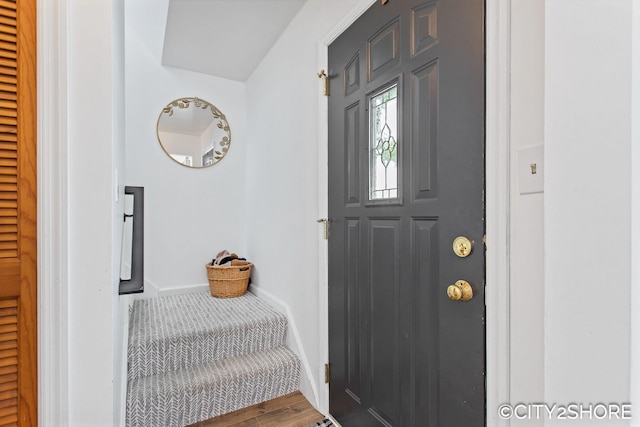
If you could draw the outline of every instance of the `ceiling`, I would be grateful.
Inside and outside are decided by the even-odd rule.
[[[162,58],[163,65],[179,68],[243,82],[247,80],[307,0],[170,0],[169,4]]]

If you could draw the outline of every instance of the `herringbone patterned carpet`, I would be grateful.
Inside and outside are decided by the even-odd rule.
[[[297,357],[284,346],[287,327],[287,318],[250,293],[238,298],[216,299],[206,292],[135,301],[130,317],[128,365],[127,427],[180,427],[296,391],[299,385],[300,363]]]

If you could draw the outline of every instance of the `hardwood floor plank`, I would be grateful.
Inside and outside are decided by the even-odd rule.
[[[323,415],[316,410],[306,399],[302,393],[298,391],[269,401],[260,403],[249,407],[194,424],[188,427],[305,427],[309,424],[316,422],[322,419]]]
[[[270,412],[257,418],[259,423],[260,427],[305,427],[310,424],[320,420],[323,416],[306,402],[297,402],[299,403]]]
[[[258,418],[253,418],[233,424],[231,425],[234,427],[260,427],[260,425],[257,419]],[[214,426],[212,425],[218,426],[217,422],[214,424],[207,424],[212,426]]]

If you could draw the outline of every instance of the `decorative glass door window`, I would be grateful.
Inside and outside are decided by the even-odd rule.
[[[398,199],[398,194],[398,119],[397,88],[396,84],[373,96],[369,102],[369,200]]]

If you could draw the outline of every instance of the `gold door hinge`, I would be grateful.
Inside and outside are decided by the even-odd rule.
[[[326,97],[330,95],[329,82],[329,77],[326,73],[324,69],[322,69],[318,74],[317,72],[318,78],[324,79],[323,82],[323,93]]]
[[[326,363],[325,366],[325,384],[329,384],[330,380],[330,367],[329,363]]]
[[[382,5],[384,5],[388,3],[388,0],[382,0]]]
[[[323,229],[324,227],[323,233],[324,239],[327,240],[328,240],[329,234],[329,220],[326,218],[320,218],[322,219],[318,219],[317,222],[323,224]]]

